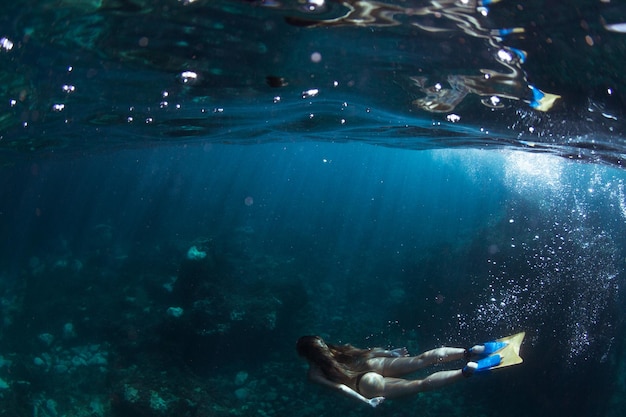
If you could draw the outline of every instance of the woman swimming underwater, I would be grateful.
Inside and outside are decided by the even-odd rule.
[[[468,348],[442,347],[428,351],[416,356],[409,356],[406,348],[387,350],[382,348],[362,349],[349,345],[337,345],[326,343],[320,336],[304,336],[298,339],[296,346],[298,354],[306,359],[309,364],[308,378],[320,384],[340,391],[375,408],[387,398],[395,398],[435,389],[457,382],[478,372],[486,371],[500,364],[503,357],[496,353],[508,344],[502,341],[494,341]],[[462,369],[440,371],[432,374],[423,379],[405,379],[401,377],[434,364],[454,361],[463,360],[468,361]]]

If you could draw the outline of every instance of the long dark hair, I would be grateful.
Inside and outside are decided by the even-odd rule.
[[[357,348],[349,344],[341,345],[337,345],[326,343],[320,336],[303,336],[298,339],[296,346],[297,353],[306,359],[312,364],[316,365],[328,379],[335,382],[342,383],[354,378],[358,375],[369,370],[366,361],[373,356],[372,351],[368,349],[363,349]]]

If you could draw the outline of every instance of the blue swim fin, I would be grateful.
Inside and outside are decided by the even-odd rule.
[[[490,341],[492,342],[488,342],[484,343],[485,351],[481,354],[484,355],[490,355],[500,350],[509,344],[507,342],[499,341]]]
[[[474,371],[474,373],[487,371],[496,366],[500,364],[502,360],[502,356],[495,354],[482,359],[481,359],[476,362],[478,366]]]
[[[463,369],[463,375],[470,376],[477,372],[481,372],[521,364],[524,360],[519,356],[520,348],[525,336],[525,332],[521,332],[514,335],[502,338],[476,346],[477,349],[468,349],[468,356],[472,355],[480,360],[469,362]],[[479,346],[480,346],[480,353],[477,352]]]
[[[502,361],[502,357],[498,354],[494,354],[474,362],[469,362],[462,370],[463,375],[467,377],[471,376],[478,373],[482,373],[486,372],[499,365]]]
[[[508,343],[504,341],[496,340],[497,341],[492,341],[479,345],[473,347],[468,350],[470,356],[479,358],[483,358],[492,354],[506,347]]]

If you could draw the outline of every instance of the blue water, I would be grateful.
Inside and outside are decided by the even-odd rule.
[[[626,410],[624,285],[626,204],[624,158],[623,6],[610,2],[577,2],[577,8],[539,2],[486,4],[441,2],[141,1],[106,0],[86,3],[69,1],[10,4],[0,22],[0,304],[0,416],[355,416],[370,412],[386,416],[426,415],[457,416],[622,416]],[[413,355],[441,345],[466,346],[526,330],[522,364],[411,398],[384,402],[376,411],[306,381],[306,366],[293,346],[300,335],[317,333],[330,341],[365,347],[407,347]],[[375,10],[373,21],[354,20],[364,10]],[[502,28],[525,28],[505,36]]]

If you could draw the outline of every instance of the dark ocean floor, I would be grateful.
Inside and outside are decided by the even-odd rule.
[[[55,248],[48,246],[46,253],[32,253],[14,281],[0,280],[3,314],[0,355],[1,415],[46,417],[67,416],[355,416],[374,412],[383,416],[501,416],[558,415],[579,416],[620,416],[624,408],[624,339],[611,338],[612,348],[605,360],[555,363],[555,358],[563,357],[557,341],[530,332],[521,352],[527,361],[524,365],[473,379],[437,392],[425,393],[410,399],[389,401],[374,411],[306,382],[306,364],[295,355],[294,342],[302,332],[317,333],[331,340],[366,346],[407,346],[413,354],[445,344],[465,346],[486,335],[461,331],[453,316],[481,282],[437,285],[422,276],[445,275],[446,269],[458,267],[438,261],[443,255],[463,265],[484,251],[484,234],[455,247],[434,247],[417,262],[406,259],[381,259],[379,265],[355,266],[351,272],[363,282],[376,282],[375,275],[391,272],[397,279],[367,291],[359,286],[359,279],[343,287],[322,278],[339,260],[326,258],[324,252],[283,252],[261,247],[252,229],[240,228],[228,236],[199,237],[191,240],[135,242],[125,254],[115,241],[115,229],[103,223],[92,229],[91,247],[75,250],[72,240],[57,240]],[[484,273],[478,265],[466,272],[471,275]],[[505,250],[494,258],[508,259]],[[408,270],[404,279],[395,271]],[[486,233],[493,234],[500,226],[496,225]]]
[[[4,301],[13,301],[3,334],[3,377],[9,388],[3,392],[3,415],[22,416],[133,416],[294,415],[336,415],[338,407],[342,414],[359,415],[364,411],[348,400],[338,399],[306,383],[304,364],[296,357],[293,345],[299,329],[320,325],[311,323],[311,314],[320,317],[324,310],[331,311],[337,297],[330,285],[308,289],[292,258],[245,252],[241,247],[229,253],[220,252],[211,238],[187,243],[208,254],[205,259],[188,260],[183,247],[144,248],[148,253],[134,253],[125,259],[110,258],[106,244],[79,260],[70,254],[62,258],[43,259],[33,256],[22,272],[23,284],[20,288],[4,288]],[[461,398],[448,397],[459,389],[453,389],[448,393],[429,394],[418,403],[426,415],[466,415]],[[332,326],[328,332],[362,334],[367,328],[347,330],[343,322],[352,320],[334,311],[332,316],[321,320]],[[254,281],[241,285],[242,274],[255,276]],[[310,296],[324,302],[315,306],[308,302]],[[152,250],[170,254],[161,257]],[[360,317],[364,325],[369,319]]]

